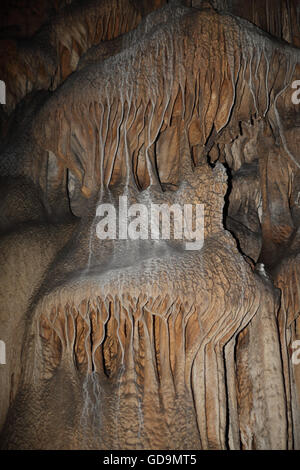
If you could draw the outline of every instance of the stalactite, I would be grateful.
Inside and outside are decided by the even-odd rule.
[[[128,1],[109,5],[103,17],[95,11],[85,29],[77,17],[70,28],[64,33],[65,17],[51,25],[49,34],[61,59],[53,88],[64,78],[64,83],[47,96],[33,117],[23,151],[29,162],[51,156],[57,163],[57,175],[51,180],[51,165],[47,165],[47,188],[66,180],[66,172],[72,172],[86,204],[72,235],[49,265],[36,289],[26,301],[23,351],[26,358],[20,376],[19,392],[10,410],[8,434],[4,439],[4,447],[28,440],[28,446],[38,441],[35,432],[24,439],[23,428],[14,417],[22,407],[44,417],[44,396],[52,411],[57,406],[66,422],[67,445],[79,448],[141,448],[204,449],[292,447],[298,417],[293,398],[299,392],[288,355],[289,340],[296,338],[298,325],[297,250],[292,251],[293,219],[290,213],[290,197],[295,168],[299,168],[297,157],[288,146],[280,106],[286,105],[286,94],[300,62],[299,50],[275,41],[253,25],[229,14],[219,14],[207,5],[197,10],[170,5],[151,15],[136,29],[112,42],[112,55],[99,41],[127,31],[137,23],[137,13],[130,18],[115,12],[118,5],[125,8]],[[128,203],[144,204],[148,211],[152,204],[204,204],[204,243],[200,250],[184,250],[184,240],[165,240],[97,239],[97,206],[109,202],[118,210],[120,196],[126,196]],[[288,244],[292,259],[278,267],[272,262],[273,248],[284,241]],[[277,160],[286,163],[280,182],[274,181],[266,166]],[[272,242],[269,266],[282,295],[281,303],[263,263],[269,254],[265,249]],[[277,201],[287,210],[273,229]],[[169,139],[176,141],[174,157],[169,148],[158,154]],[[273,209],[269,203],[267,188],[276,185]],[[209,161],[210,151],[218,147],[218,155]],[[47,447],[47,436],[43,435],[41,447]],[[52,418],[50,413],[45,418],[44,429]],[[78,62],[79,58],[92,44],[92,49]],[[255,234],[257,245],[248,247]],[[230,209],[224,208],[227,197]],[[246,260],[241,251],[253,259]],[[20,138],[16,148],[25,142]]]

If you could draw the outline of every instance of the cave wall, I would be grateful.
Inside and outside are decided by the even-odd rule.
[[[117,449],[300,449],[300,384],[297,346],[300,339],[300,168],[299,143],[300,103],[295,101],[296,83],[300,78],[300,5],[298,0],[253,0],[169,1],[91,0],[67,2],[2,2],[0,32],[0,78],[6,82],[6,104],[0,107],[0,247],[1,267],[0,337],[7,345],[7,364],[0,365],[0,444],[2,448]],[[110,203],[119,210],[119,195],[150,209],[151,204],[204,204],[204,245],[200,251],[188,252],[179,240],[101,240],[96,237],[97,205]]]

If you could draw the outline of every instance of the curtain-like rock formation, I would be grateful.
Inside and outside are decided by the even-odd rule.
[[[7,103],[1,109],[0,184],[0,258],[3,269],[0,275],[0,337],[7,345],[6,365],[0,365],[0,438],[1,448],[110,449],[289,449],[300,448],[300,380],[298,358],[300,299],[300,172],[299,137],[300,107],[295,100],[295,84],[300,79],[299,6],[296,0],[268,2],[247,1],[244,9],[236,1],[94,1],[69,3],[61,8],[49,0],[31,28],[17,17],[15,27],[11,15],[1,35],[2,48],[0,78],[7,84]],[[204,206],[203,245],[199,250],[187,251],[183,240],[175,238],[175,230],[165,239],[149,239],[148,226],[139,223],[144,236],[137,239],[98,239],[99,205],[121,211],[121,198],[150,212],[154,203],[170,208],[200,204]]]

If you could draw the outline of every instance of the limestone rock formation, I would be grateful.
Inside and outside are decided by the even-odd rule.
[[[6,104],[0,108],[0,340],[6,343],[6,364],[0,363],[0,448],[7,449],[300,449],[300,156],[300,4],[298,0],[246,0],[244,8],[236,0],[142,0],[100,0],[55,2],[44,0],[35,16],[33,4],[23,17],[5,2],[0,35],[0,79],[6,83]],[[146,215],[159,205],[170,212],[174,224],[166,237],[153,237]],[[121,235],[124,202],[139,211],[139,230]],[[191,229],[199,224],[204,241],[187,250],[187,240],[176,236],[188,217]],[[99,237],[99,207],[118,215],[117,224],[107,218],[106,237]],[[187,206],[204,208],[195,216],[180,210]],[[110,227],[119,229],[119,236],[110,236]]]

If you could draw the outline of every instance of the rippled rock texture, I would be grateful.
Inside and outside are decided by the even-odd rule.
[[[0,447],[6,449],[300,449],[300,334],[300,93],[296,93],[300,72],[300,2],[245,0],[243,10],[236,0],[189,1],[99,0],[58,2],[45,0],[36,11],[32,2],[20,2],[18,10],[4,2],[0,46],[0,77],[6,84],[6,103],[0,109],[0,339],[6,343],[6,364],[0,364]],[[202,204],[204,208],[204,244],[200,250],[186,250],[182,240],[120,239],[99,240],[97,236],[97,206],[110,203],[118,210],[121,197],[150,209],[151,204]]]

